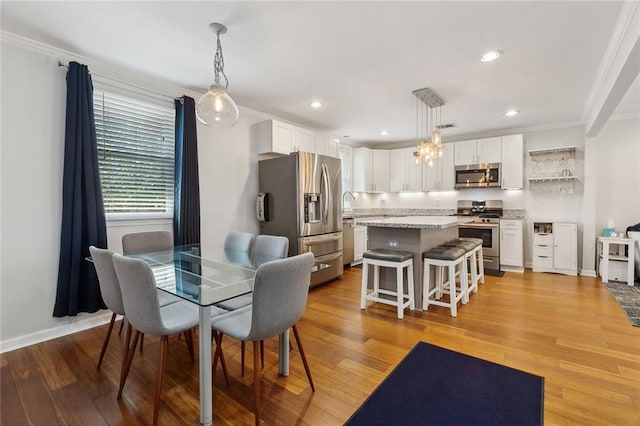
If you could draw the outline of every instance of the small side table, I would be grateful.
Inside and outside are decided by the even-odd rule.
[[[615,261],[626,262],[627,274],[627,282],[629,286],[634,286],[634,276],[635,240],[630,238],[612,237],[602,237],[597,237],[597,248],[598,258],[602,260],[599,274],[603,282],[607,283],[609,280],[609,271],[610,261]],[[611,245],[618,246],[613,249],[618,253],[610,253],[611,249]],[[628,255],[625,255],[625,247],[628,247]],[[596,267],[600,264],[598,261]]]

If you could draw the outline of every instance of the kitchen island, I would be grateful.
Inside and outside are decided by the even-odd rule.
[[[454,216],[409,216],[407,217],[396,217],[372,220],[358,220],[358,224],[367,226],[368,239],[367,250],[379,248],[394,249],[413,252],[414,283],[415,305],[418,310],[422,305],[422,276],[423,270],[422,253],[438,245],[454,239],[458,237],[458,225],[469,222],[473,219]],[[396,287],[395,271],[383,267],[380,271],[380,287],[394,291]],[[369,287],[372,287],[372,278],[370,278]]]

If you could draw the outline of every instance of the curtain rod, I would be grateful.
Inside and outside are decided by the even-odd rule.
[[[61,61],[59,59],[58,61],[58,67],[62,67],[68,69],[69,69],[69,66]]]

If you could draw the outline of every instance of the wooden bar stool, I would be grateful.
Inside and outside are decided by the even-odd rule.
[[[475,246],[474,250],[476,254],[476,259],[477,263],[476,263],[478,282],[484,285],[485,279],[484,266],[483,259],[483,255],[482,248],[483,240],[478,238],[464,237],[459,240],[472,242]]]
[[[463,247],[441,245],[423,253],[424,270],[423,273],[423,294],[422,309],[426,311],[429,305],[436,305],[450,308],[452,317],[457,317],[457,302],[461,300],[466,303],[468,295],[467,268],[466,261],[466,251]],[[430,289],[430,266],[443,267],[448,267],[448,281],[444,282],[444,277],[442,273],[436,273],[436,281],[433,289]],[[449,293],[449,302],[444,302],[439,300],[443,293]],[[460,292],[457,291],[456,280],[456,275],[460,276]],[[456,272],[456,266],[459,269],[459,273]],[[435,294],[436,297],[432,299]]]
[[[366,300],[392,305],[397,307],[397,315],[399,319],[403,319],[404,308],[408,307],[412,310],[415,310],[413,268],[413,253],[406,251],[383,249],[374,249],[364,252],[363,257],[362,270],[361,309],[366,309]],[[396,268],[397,286],[395,292],[390,290],[380,289],[379,284],[379,267]],[[367,290],[369,265],[374,266],[373,292],[368,294]],[[403,271],[406,266],[407,270],[407,293],[404,293],[404,276]]]
[[[443,244],[443,246],[456,247],[463,248],[465,251],[465,260],[467,264],[467,271],[470,276],[468,280],[467,294],[463,295],[463,302],[468,304],[470,292],[477,293],[479,280],[479,275],[477,259],[477,254],[481,249],[481,244],[482,240],[473,238],[477,241],[471,241],[468,239],[455,239]]]

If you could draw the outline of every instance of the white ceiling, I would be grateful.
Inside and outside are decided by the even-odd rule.
[[[230,30],[221,37],[230,94],[240,105],[330,132],[334,136],[350,135],[350,142],[386,142],[414,140],[416,136],[416,105],[412,90],[430,86],[447,102],[442,111],[442,123],[455,122],[457,127],[444,133],[444,138],[494,130],[579,121],[621,9],[622,2],[293,2],[2,2],[1,29],[87,56],[156,76],[179,86],[203,92],[213,80],[214,35],[207,26],[211,22],[223,22]],[[503,49],[504,56],[492,63],[481,63],[478,58],[489,49]],[[319,98],[326,106],[312,111],[307,102]],[[514,108],[522,112],[514,118],[504,117],[504,111]],[[390,131],[388,136],[379,135],[382,129]]]

